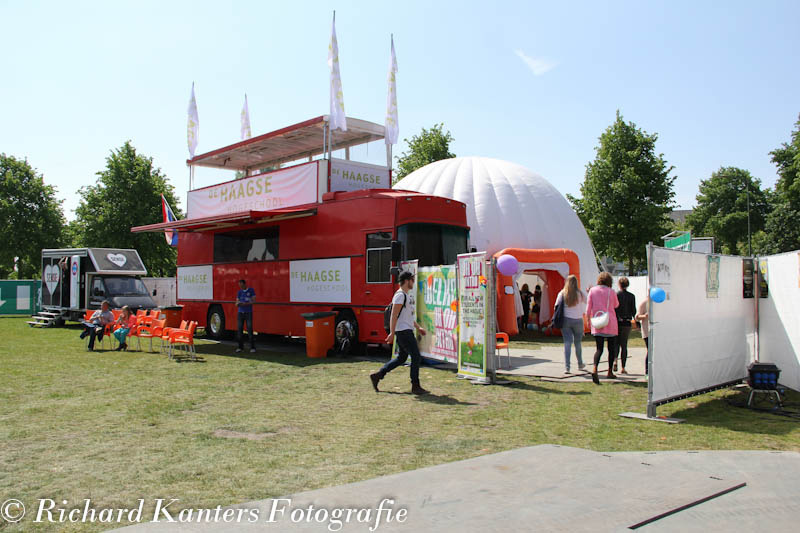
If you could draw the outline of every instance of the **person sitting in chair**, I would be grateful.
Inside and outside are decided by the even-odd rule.
[[[95,311],[88,322],[83,321],[84,330],[79,337],[82,339],[89,335],[90,337],[88,347],[89,352],[93,350],[96,339],[101,340],[106,325],[114,322],[114,318],[113,314],[110,310],[110,304],[107,300],[102,302],[101,309]]]

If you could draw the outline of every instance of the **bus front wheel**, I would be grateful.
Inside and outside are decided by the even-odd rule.
[[[207,319],[207,325],[206,332],[209,337],[216,340],[221,340],[225,335],[225,316],[221,306],[215,305],[209,308]]]

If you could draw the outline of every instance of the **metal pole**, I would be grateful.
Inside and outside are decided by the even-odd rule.
[[[747,220],[748,242],[748,255],[752,256],[751,234],[750,211],[750,207],[749,184],[749,179],[746,178],[746,185],[747,207]]]
[[[656,405],[652,403],[653,393],[653,379],[654,331],[653,308],[655,307],[649,297],[649,292],[646,296],[648,299],[648,323],[649,327],[648,344],[648,348],[647,352],[648,356],[647,374],[648,380],[648,398],[646,411],[646,415],[650,418],[656,418]],[[648,276],[648,285],[652,288],[655,278],[654,273],[653,242],[647,244]]]
[[[487,287],[488,299],[487,311],[492,320],[487,320],[486,334],[487,334],[486,345],[486,372],[490,384],[496,383],[496,370],[495,366],[496,348],[496,322],[497,318],[496,307],[497,274],[496,273],[496,258],[492,257],[488,265],[491,275],[486,276],[489,282]]]

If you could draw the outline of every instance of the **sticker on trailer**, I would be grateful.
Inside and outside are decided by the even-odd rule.
[[[177,267],[177,296],[179,300],[186,299],[209,300],[213,299],[213,265],[208,265],[204,266]]]
[[[350,258],[290,261],[290,302],[337,303],[351,303],[351,295]]]
[[[52,295],[58,286],[60,279],[60,268],[57,263],[53,263],[45,266],[44,271],[44,276],[45,286],[50,294]]]

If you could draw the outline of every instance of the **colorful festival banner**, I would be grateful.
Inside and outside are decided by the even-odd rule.
[[[190,191],[188,197],[187,218],[196,218],[250,211],[265,211],[314,203],[317,201],[318,188],[317,184],[318,172],[317,162],[312,162],[268,173],[262,174]]]
[[[426,330],[427,334],[419,339],[419,347],[422,357],[453,363],[457,362],[458,327],[458,301],[456,272],[454,265],[432,267],[424,267],[419,269],[416,279],[417,285],[416,320]]]
[[[407,296],[408,300],[406,305],[410,306],[413,319],[417,323],[417,307],[416,303],[418,299],[416,290],[410,290]],[[417,276],[418,264],[418,260],[413,260],[409,261],[402,261],[399,266],[401,271],[408,271],[415,275],[415,280]],[[392,358],[399,356],[399,351],[396,339],[395,338],[392,351]]]
[[[460,333],[460,338],[458,348],[458,374],[486,378],[487,338],[488,294],[487,268],[485,252],[458,255],[458,297],[459,318],[458,329]]]

